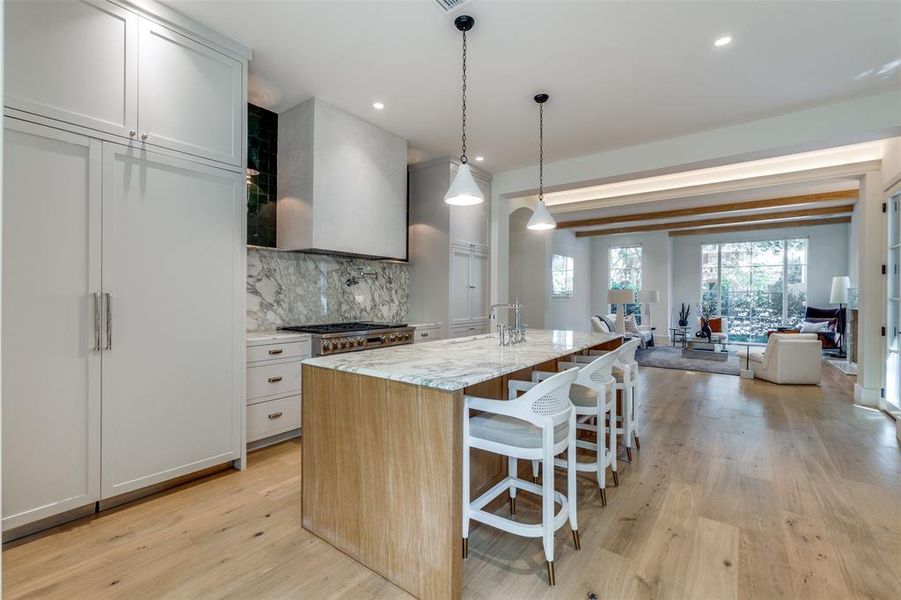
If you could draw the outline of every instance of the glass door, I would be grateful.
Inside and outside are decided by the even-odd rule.
[[[901,407],[901,205],[901,189],[891,194],[887,201],[888,233],[888,250],[886,267],[887,283],[887,316],[886,325],[887,361],[886,368],[885,395],[881,408],[891,412],[899,411]]]

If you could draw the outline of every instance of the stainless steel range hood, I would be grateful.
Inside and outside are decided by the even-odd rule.
[[[279,115],[278,163],[277,247],[281,249],[376,258],[406,259],[407,243],[406,140],[317,98],[313,98]]]

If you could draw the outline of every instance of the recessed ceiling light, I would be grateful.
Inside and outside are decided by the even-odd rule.
[[[729,35],[725,35],[718,38],[714,41],[714,46],[718,47],[722,47],[727,45],[731,43],[733,38]]]
[[[477,162],[481,162],[484,161],[484,156],[478,155],[480,156],[476,156],[475,159]]]
[[[374,102],[372,105],[374,109],[379,110],[385,109],[385,105],[381,102]]]

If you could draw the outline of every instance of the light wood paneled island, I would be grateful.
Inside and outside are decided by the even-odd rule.
[[[303,366],[303,412],[302,519],[305,528],[415,596],[426,599],[460,598],[462,571],[461,514],[461,446],[462,402],[464,394],[506,399],[508,379],[529,380],[532,370],[556,370],[556,362],[586,350],[615,348],[622,343],[620,335],[561,331],[529,330],[527,343],[501,348],[495,335],[449,340],[308,359]],[[472,457],[472,488],[474,497],[502,478],[502,458],[474,450]]]

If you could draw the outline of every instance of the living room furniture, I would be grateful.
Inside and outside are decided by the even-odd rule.
[[[595,316],[591,317],[592,328],[594,332],[605,333],[612,333],[616,331],[615,323],[616,319],[615,313],[603,316]],[[627,331],[623,334],[625,338],[637,338],[641,340],[641,347],[654,347],[653,331],[657,328],[649,328],[640,327],[637,333]]]
[[[774,333],[769,336],[766,348],[762,351],[753,350],[750,346],[738,352],[740,360],[745,360],[757,378],[780,384],[819,384],[821,379],[822,360],[821,351],[821,341],[816,334],[784,334]]]
[[[648,328],[652,328],[653,324],[651,313],[651,304],[660,302],[659,293],[657,290],[639,290],[637,294],[638,302],[643,305],[648,305],[647,316],[647,323],[645,324]],[[641,312],[644,312],[643,307]]]
[[[711,334],[709,342],[704,338],[693,337],[688,336],[688,340],[694,341],[694,349],[699,349],[716,350],[716,345],[722,345],[723,349],[728,342],[727,318],[718,316],[706,318],[711,328]],[[700,331],[703,325],[702,318],[698,318],[697,329]]]
[[[689,327],[684,327],[679,326],[675,327],[669,327],[671,341],[674,348],[677,342],[684,348],[686,344],[688,337]]]
[[[625,305],[632,304],[635,302],[635,294],[634,290],[628,289],[608,289],[607,300],[609,304],[620,306],[616,313],[616,317],[615,326],[616,332],[621,334],[625,333],[625,325],[624,321],[625,311]]]
[[[683,347],[682,354],[684,358],[692,358],[706,360],[711,360],[724,361],[728,359],[728,354],[724,343],[718,342],[709,342],[704,338],[695,338],[693,339],[688,339]]]
[[[844,325],[847,321],[845,306],[848,302],[848,291],[850,287],[850,280],[849,276],[833,276],[830,298],[830,303],[839,304],[840,319]],[[845,347],[845,330],[843,326],[839,342],[839,351],[838,356],[842,357],[846,356]]]
[[[828,321],[829,325],[826,331],[816,333],[822,344],[822,348],[828,350],[833,350],[840,349],[843,344],[843,339],[846,328],[845,315],[844,311],[836,308],[820,308],[808,306],[805,310],[804,322],[817,322]]]

